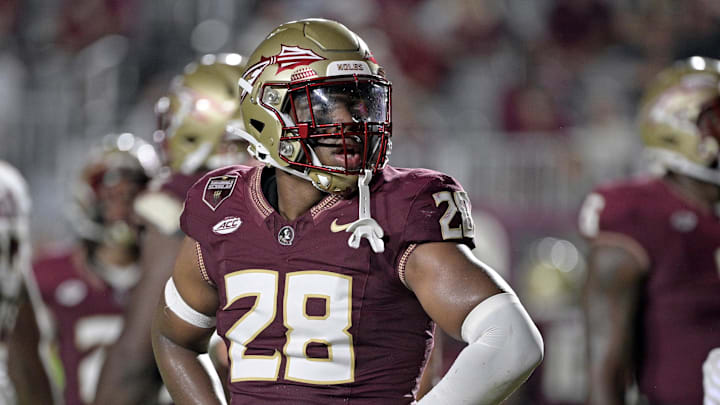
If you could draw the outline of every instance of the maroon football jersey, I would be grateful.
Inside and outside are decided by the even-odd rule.
[[[641,313],[637,324],[639,356],[637,364],[637,375],[640,389],[652,403],[687,405],[702,403],[702,364],[711,349],[720,345],[720,220],[713,213],[702,209],[687,200],[662,179],[649,178],[601,187],[587,198],[581,220],[581,229],[586,236],[621,244],[634,253],[641,262],[647,263],[649,272],[640,301]]]
[[[67,252],[39,259],[34,265],[34,273],[44,304],[52,316],[54,329],[53,334],[56,338],[59,356],[63,367],[65,383],[63,394],[66,405],[86,404],[92,402],[98,378],[105,355],[105,347],[113,343],[121,332],[124,300],[126,296],[125,292],[115,291],[75,260],[71,252]]]
[[[407,404],[413,401],[414,390],[432,340],[432,323],[414,295],[403,283],[401,275],[413,244],[448,240],[473,247],[469,200],[459,184],[449,176],[429,170],[386,168],[370,184],[372,216],[384,230],[385,251],[376,255],[365,239],[357,250],[348,246],[347,225],[358,218],[358,196],[345,199],[330,194],[295,221],[287,221],[269,205],[261,189],[261,172],[268,169],[235,166],[211,172],[189,191],[181,221],[181,228],[200,245],[204,276],[218,288],[217,330],[229,349],[230,366],[229,383],[233,404]]]

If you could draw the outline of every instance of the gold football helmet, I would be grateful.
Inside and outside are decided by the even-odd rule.
[[[222,166],[244,162],[246,156],[238,141],[230,141],[227,136],[226,125],[231,120],[241,121],[239,107],[239,98],[237,82],[245,67],[245,58],[237,54],[209,54],[190,64],[186,67],[183,74],[175,77],[170,84],[169,94],[159,99],[155,106],[155,112],[158,119],[158,129],[153,136],[154,140],[162,145],[161,152],[164,163],[173,171],[190,174],[202,168],[213,169]]]
[[[148,182],[158,171],[160,163],[155,150],[151,145],[130,133],[106,134],[100,142],[92,147],[88,154],[88,161],[84,164],[78,177],[72,188],[72,201],[68,208],[69,222],[79,237],[90,243],[97,244],[131,245],[136,243],[136,231],[131,209],[133,200],[146,186]]]
[[[339,22],[321,19],[307,19],[282,24],[271,32],[248,59],[248,67],[240,81],[241,107],[245,129],[235,132],[250,143],[248,151],[260,161],[310,181],[319,189],[326,192],[345,194],[357,189],[358,175],[368,172],[373,173],[385,165],[390,151],[391,123],[391,83],[385,79],[383,71],[362,39]],[[322,163],[316,152],[318,147],[334,148],[334,164]]]
[[[717,118],[720,111],[720,61],[696,56],[680,61],[660,72],[648,88],[641,103],[638,121],[641,136],[653,162],[659,164],[663,169],[679,173],[704,181],[720,184],[720,171],[718,165],[720,138],[717,123]]]
[[[124,251],[136,256],[139,252],[140,225],[134,216],[132,210],[134,200],[146,187],[149,181],[158,171],[160,164],[155,147],[130,133],[121,134],[108,134],[90,148],[87,160],[82,167],[72,189],[72,198],[66,212],[70,225],[87,249],[93,263],[92,267],[96,274],[115,287],[125,289],[131,287],[138,279],[140,273],[134,263],[123,267],[117,263],[100,263],[94,256],[101,246],[118,251]]]

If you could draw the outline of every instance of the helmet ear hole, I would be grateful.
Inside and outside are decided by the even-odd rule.
[[[198,138],[198,136],[194,134],[188,134],[183,137],[185,141],[189,143],[194,144],[197,142]]]
[[[266,125],[262,122],[258,120],[254,119],[250,119],[249,121],[251,126],[261,133],[263,130],[265,126]]]

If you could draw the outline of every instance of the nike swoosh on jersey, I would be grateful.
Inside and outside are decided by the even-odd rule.
[[[342,224],[337,224],[337,219],[338,218],[334,219],[330,226],[330,230],[334,233],[343,231],[347,229],[352,223]]]

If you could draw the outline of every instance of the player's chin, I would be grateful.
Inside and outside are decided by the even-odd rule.
[[[359,171],[362,166],[362,156],[358,153],[334,153],[332,156],[333,165],[337,167],[345,168],[345,170],[352,171]]]

